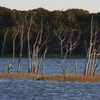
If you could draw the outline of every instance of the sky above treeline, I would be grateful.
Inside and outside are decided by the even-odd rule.
[[[29,10],[36,9],[40,7],[44,8],[50,11],[57,10],[61,10],[65,11],[65,10],[74,8],[77,9],[75,8],[87,10],[91,13],[95,13],[100,12],[100,0],[0,0],[0,6],[2,7],[6,7],[11,9],[22,10]]]

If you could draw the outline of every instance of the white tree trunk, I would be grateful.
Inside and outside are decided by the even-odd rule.
[[[77,64],[76,60],[75,59],[75,65],[76,73],[78,76]]]
[[[17,34],[13,34],[13,57],[12,61],[10,65],[8,65],[8,73],[10,73],[10,69],[11,69],[14,61],[15,55],[15,41],[18,34],[19,30],[18,30]]]
[[[43,69],[42,73],[44,76],[45,64],[45,55],[47,52],[48,48],[46,48],[44,53],[43,62]]]
[[[33,47],[33,53],[32,66],[32,72],[36,73],[35,72],[35,65],[36,67],[35,62],[36,55],[35,52],[35,44]]]
[[[18,63],[18,73],[20,70],[20,62],[22,57],[23,45],[23,26],[22,28],[21,37],[20,50],[20,57]]]
[[[61,43],[61,58],[63,58],[63,51],[62,40]]]
[[[91,61],[91,56],[92,48],[93,44],[92,46],[93,36],[93,17],[91,20],[91,31],[90,36],[91,34],[90,39],[90,46],[87,53],[87,58],[88,56],[87,62],[85,67],[85,71],[84,74],[87,75],[89,70],[89,65]]]
[[[36,49],[36,58],[35,69],[35,73],[37,73],[37,69],[38,61],[38,46]]]
[[[41,58],[38,66],[37,74],[39,77],[39,71],[42,59],[42,56]]]
[[[28,71],[30,74],[31,70],[31,57],[30,53],[31,55],[30,50],[30,31],[32,22],[32,18],[31,16],[30,24],[28,28],[27,37],[28,47],[28,51],[29,63],[29,69]]]
[[[4,36],[4,39],[2,47],[2,51],[1,56],[3,56],[5,43],[6,41],[6,37],[8,33],[8,29],[7,29]]]

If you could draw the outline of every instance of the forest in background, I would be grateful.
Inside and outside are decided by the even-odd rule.
[[[5,38],[5,43],[4,48],[3,55],[7,56],[8,55],[12,55],[13,49],[13,34],[16,33],[17,33],[18,28],[24,27],[23,30],[23,55],[27,57],[28,53],[27,33],[27,24],[30,24],[31,17],[32,17],[32,21],[31,26],[29,37],[30,37],[30,50],[32,55],[33,46],[36,40],[37,35],[41,29],[41,19],[42,21],[43,30],[42,28],[43,33],[42,42],[46,40],[47,36],[49,42],[44,45],[39,54],[43,54],[44,51],[47,46],[49,48],[47,54],[49,57],[55,57],[55,55],[60,55],[61,49],[60,50],[59,40],[55,33],[55,30],[60,32],[60,30],[65,31],[65,29],[67,30],[66,37],[64,43],[66,46],[67,40],[73,31],[73,37],[71,41],[73,43],[75,39],[76,39],[79,34],[80,37],[79,42],[77,46],[73,51],[69,52],[69,57],[86,57],[86,54],[89,46],[90,36],[91,18],[93,15],[94,19],[94,27],[98,29],[99,27],[100,29],[100,13],[89,13],[89,11],[81,9],[69,9],[65,11],[58,11],[60,10],[53,11],[49,11],[45,9],[41,8],[36,9],[27,11],[22,11],[7,9],[9,8],[0,7],[0,54],[2,54],[2,50],[4,38],[5,34],[7,33],[6,37]],[[15,55],[18,56],[19,56],[20,48],[20,43],[21,33],[20,31],[16,38],[15,45]],[[63,53],[65,53],[66,50],[64,49]],[[26,21],[27,19],[27,23],[26,25]],[[98,44],[100,43],[99,41]],[[99,36],[98,38],[100,38]]]

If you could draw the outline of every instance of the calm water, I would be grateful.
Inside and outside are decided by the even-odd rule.
[[[62,82],[51,82],[39,81],[31,79],[0,79],[0,100],[100,100],[100,83],[80,83]],[[62,74],[62,71],[59,65],[56,61],[56,59],[48,59],[50,58],[46,59],[45,67],[45,74],[49,75],[53,75]],[[7,69],[9,64],[11,63],[12,59],[10,58],[0,58],[0,73],[7,73]],[[66,59],[63,64],[63,66],[68,67],[68,71],[67,74],[75,74],[75,68],[74,59]],[[83,74],[84,67],[85,65],[86,59],[76,59],[77,61],[78,66],[78,70],[79,74]],[[28,67],[28,60],[27,58],[23,58],[21,62],[21,72],[23,72],[27,73]],[[18,64],[18,59],[15,59],[15,61],[12,70],[11,68],[11,73],[16,73],[17,68]],[[100,68],[100,66],[98,66],[98,71]],[[40,71],[42,68],[41,66],[41,68]],[[60,60],[59,58],[58,60]]]

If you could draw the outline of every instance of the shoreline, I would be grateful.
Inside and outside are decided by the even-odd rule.
[[[80,55],[76,56],[74,55],[70,57],[65,58],[68,59],[74,59],[81,58],[85,59],[87,58]],[[45,59],[46,58],[62,58],[58,55],[46,55]],[[0,56],[0,58],[12,58],[12,56],[8,55],[6,56]],[[28,56],[24,56],[21,58],[28,58]],[[19,56],[15,56],[15,58],[19,58]],[[41,58],[40,54],[39,57],[40,58]]]
[[[46,54],[45,58],[61,58],[61,55],[57,54]],[[66,57],[69,59],[76,58],[86,58],[86,56],[80,55],[74,55]],[[5,55],[1,56],[0,54],[0,58],[12,58],[12,55]],[[23,53],[24,57],[23,55],[22,58],[28,58],[28,55],[24,55]],[[19,58],[19,55],[15,55],[15,58]],[[43,55],[39,54],[39,58],[41,58],[41,56]],[[63,57],[64,59],[64,56]]]
[[[17,74],[0,74],[0,79],[5,79],[9,78],[14,79],[22,79],[20,78],[25,79],[33,79],[45,81],[60,82],[75,82],[88,83],[86,82],[91,83],[100,83],[100,75],[90,76],[92,75],[66,75],[65,79],[63,75],[48,76],[46,75],[39,75],[31,73],[19,73]]]

